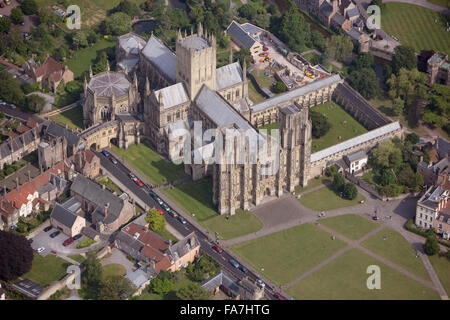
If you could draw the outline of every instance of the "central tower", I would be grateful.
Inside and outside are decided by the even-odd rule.
[[[199,23],[197,33],[189,36],[185,34],[184,38],[179,30],[176,43],[176,82],[184,82],[191,100],[193,100],[203,84],[205,84],[214,91],[216,90],[216,40],[213,34],[208,35],[206,30],[204,33],[201,23]]]

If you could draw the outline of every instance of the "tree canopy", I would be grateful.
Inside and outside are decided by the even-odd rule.
[[[209,300],[211,296],[209,292],[207,291],[197,283],[189,283],[188,285],[181,288],[176,292],[176,296],[181,300]]]
[[[158,233],[163,231],[164,229],[165,231],[166,221],[163,215],[162,215],[155,209],[151,209],[145,218],[145,220],[149,225],[150,229]]]
[[[398,75],[401,69],[404,68],[408,70],[413,70],[411,69],[417,68],[417,58],[415,53],[414,48],[404,45],[400,45],[395,48],[395,52],[392,58],[392,70],[394,74]]]
[[[367,68],[363,68],[363,69],[352,71],[349,76],[348,79],[352,87],[356,89],[364,98],[369,99],[375,98],[379,94],[379,90],[378,79],[374,70]]]
[[[17,278],[30,271],[32,267],[33,255],[33,251],[28,241],[25,237],[4,231],[0,231],[0,279],[6,281],[14,280]]]
[[[315,139],[319,138],[323,136],[330,130],[331,126],[331,125],[326,116],[316,111],[312,110],[309,111],[309,116],[312,122],[312,134]]]

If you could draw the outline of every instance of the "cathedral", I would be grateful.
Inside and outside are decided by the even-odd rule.
[[[292,192],[297,185],[306,185],[308,180],[311,154],[312,128],[308,115],[310,105],[296,102],[297,96],[284,95],[283,99],[278,98],[269,103],[271,107],[276,106],[277,110],[273,120],[279,122],[280,130],[278,139],[259,132],[252,120],[252,103],[248,97],[248,86],[245,61],[243,67],[237,62],[216,69],[216,39],[199,25],[196,33],[178,32],[175,53],[153,34],[148,41],[133,33],[119,37],[116,52],[118,72],[109,71],[95,75],[91,73],[89,81],[85,80],[85,93],[83,107],[84,122],[88,133],[95,132],[99,137],[105,135],[124,149],[131,143],[140,143],[142,138],[148,140],[159,154],[171,160],[184,162],[185,170],[195,180],[211,175],[213,182],[213,200],[220,214],[234,214],[236,209],[247,209],[259,204],[264,197],[278,197],[287,192]],[[313,91],[322,90],[326,93],[316,103],[327,100],[332,96],[327,88],[336,83],[328,81],[314,85]],[[257,148],[264,142],[273,149],[261,156],[256,158]],[[227,143],[222,147],[217,136],[210,136],[210,130],[224,135]],[[239,134],[229,139],[227,135],[231,129]],[[259,115],[267,111],[262,106]],[[309,92],[302,90],[302,96]]]

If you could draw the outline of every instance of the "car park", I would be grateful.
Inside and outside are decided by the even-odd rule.
[[[213,248],[216,252],[220,253],[224,252],[222,251],[224,250],[217,245],[214,245]]]
[[[101,152],[105,157],[109,157],[110,155],[110,153],[106,150],[102,150]]]
[[[51,234],[50,235],[51,238],[54,238],[60,234],[60,231],[56,231]]]
[[[179,216],[178,217],[177,219],[183,224],[186,224],[187,223],[185,219],[183,217]]]
[[[44,251],[45,251],[45,247],[41,247],[37,249],[37,252],[40,253]]]
[[[74,241],[74,240],[71,236],[70,238],[66,239],[63,244],[63,246],[67,246],[73,243]]]
[[[233,267],[238,268],[240,267],[239,263],[235,260],[231,258],[230,260],[229,258],[229,262]]]
[[[48,226],[42,230],[45,232],[47,232],[51,230],[52,228],[52,226]]]

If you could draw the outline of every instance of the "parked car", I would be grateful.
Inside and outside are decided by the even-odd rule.
[[[380,219],[378,216],[373,216],[373,218],[372,219],[376,221]]]
[[[179,217],[178,216],[176,212],[172,210],[171,210],[167,213],[170,213],[168,214],[175,218]]]
[[[115,165],[119,164],[118,163],[116,159],[112,157],[110,158],[112,163]]]
[[[224,252],[222,251],[224,250],[217,245],[214,245],[213,248],[216,252],[220,253]]]
[[[164,212],[160,209],[155,209],[161,214],[159,215],[164,215]]]
[[[139,187],[143,187],[143,183],[138,179],[136,179],[138,178],[134,179],[134,181]]]
[[[67,246],[73,243],[74,241],[74,240],[71,236],[70,238],[66,239],[63,244],[63,246]]]
[[[164,202],[158,197],[156,200],[161,206]]]
[[[248,269],[242,265],[240,265],[239,268],[243,273],[248,273]]]
[[[109,157],[110,155],[110,153],[106,150],[102,150],[101,152],[105,157]]]
[[[129,173],[129,177],[133,180],[137,178],[136,177],[133,173]]]
[[[44,251],[45,251],[45,247],[41,247],[37,249],[37,252],[40,253]]]
[[[286,298],[281,295],[281,294],[277,292],[277,293],[274,294],[274,297],[279,300],[286,300]]]
[[[263,51],[268,51],[268,47],[264,46],[263,47]]]
[[[72,239],[77,240],[79,239],[83,236],[80,234],[78,234],[72,237],[74,238]]]
[[[52,250],[51,253],[56,255],[58,253],[54,250]]]
[[[54,238],[60,234],[60,231],[56,231],[51,234],[50,235],[51,238]]]
[[[170,211],[170,207],[166,204],[165,203],[161,204],[161,205],[165,211],[168,211],[166,212]]]
[[[265,287],[265,283],[260,279],[257,279],[256,282],[257,285],[263,288]]]
[[[177,218],[182,224],[186,224],[187,223],[185,219],[181,216],[177,216],[179,217]]]
[[[158,197],[157,194],[152,191],[149,193],[151,197],[155,199],[156,198]]]
[[[240,267],[239,263],[235,260],[231,258],[230,260],[229,258],[229,263],[236,268],[239,268]]]
[[[42,230],[44,230],[44,232],[47,232],[51,230],[52,228],[52,226],[48,226]]]
[[[30,244],[33,243],[33,239],[29,239],[28,241]]]

